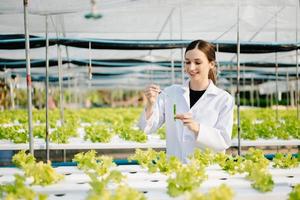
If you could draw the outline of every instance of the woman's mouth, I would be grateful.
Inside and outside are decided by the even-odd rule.
[[[199,74],[199,72],[189,72],[190,77],[191,76],[195,76]]]

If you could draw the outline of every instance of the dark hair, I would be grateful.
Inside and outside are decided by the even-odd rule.
[[[196,48],[201,51],[205,54],[209,62],[214,62],[214,64],[216,60],[215,51],[215,46],[212,44],[206,41],[202,40],[197,40],[193,41],[186,47],[185,54],[189,51],[194,49]],[[215,67],[209,70],[208,78],[212,80],[215,85],[216,83],[217,76],[216,73],[216,69]]]

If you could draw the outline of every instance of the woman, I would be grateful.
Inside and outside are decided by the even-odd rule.
[[[163,91],[156,85],[151,85],[145,89],[145,94],[147,101],[145,109],[139,122],[139,127],[147,133],[154,133],[164,122],[166,125],[166,142],[167,154],[176,156],[184,162],[187,162],[187,157],[192,154],[195,148],[199,148],[204,149],[209,148],[216,152],[223,151],[231,146],[231,136],[233,120],[233,113],[234,101],[231,95],[225,91],[215,86],[216,78],[215,68],[216,63],[214,46],[207,42],[202,40],[197,40],[190,43],[186,49],[185,54],[185,72],[190,78],[182,85],[173,85],[167,88]]]

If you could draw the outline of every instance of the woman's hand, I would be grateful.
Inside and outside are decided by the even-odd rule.
[[[149,86],[145,89],[144,93],[146,97],[147,101],[146,106],[146,118],[149,119],[149,118],[152,114],[153,110],[153,105],[154,105],[156,101],[160,91],[161,91],[159,86],[153,84]]]
[[[183,122],[184,126],[185,126],[194,133],[195,133],[195,134],[197,138],[198,133],[200,129],[200,128],[199,124],[195,121],[193,120],[192,115],[191,113],[185,113],[181,114],[178,114],[174,117],[177,119],[181,120]]]

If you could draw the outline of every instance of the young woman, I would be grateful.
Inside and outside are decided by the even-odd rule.
[[[234,101],[232,96],[225,91],[215,86],[216,78],[215,67],[216,63],[214,45],[202,40],[197,40],[190,43],[186,49],[185,54],[185,72],[190,78],[182,85],[173,85],[161,91],[158,85],[151,85],[144,90],[147,101],[145,110],[142,114],[139,123],[139,127],[147,133],[153,133],[165,123],[166,127],[166,146],[167,154],[176,156],[184,162],[187,162],[187,157],[194,152],[195,147],[203,149],[209,148],[216,152],[223,151],[231,146],[231,136],[233,121],[233,113]]]

